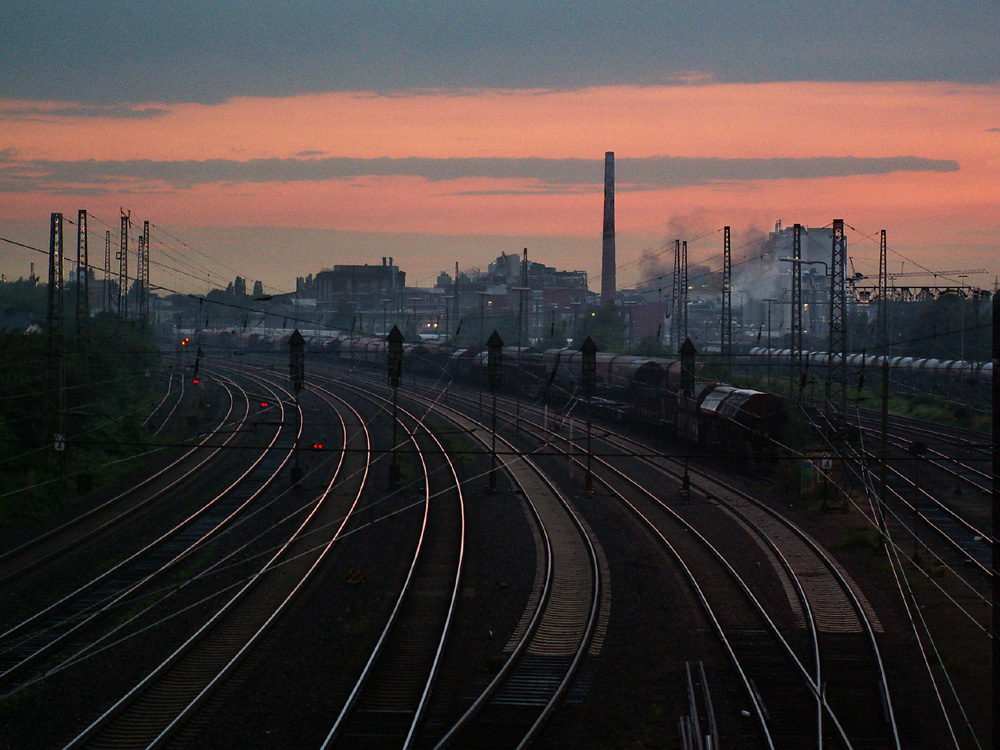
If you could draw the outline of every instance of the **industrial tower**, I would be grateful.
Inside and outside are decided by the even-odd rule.
[[[601,306],[614,305],[616,292],[615,222],[614,193],[615,176],[614,171],[614,152],[608,151],[605,156],[604,210],[602,252]]]

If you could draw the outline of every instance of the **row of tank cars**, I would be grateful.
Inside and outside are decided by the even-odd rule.
[[[589,404],[595,413],[651,431],[754,460],[777,455],[785,414],[781,400],[772,394],[710,382],[689,384],[689,394],[683,393],[681,360],[596,352],[596,391]],[[578,402],[587,403],[582,390],[582,354],[579,349],[564,348],[543,350],[531,347],[506,346],[502,353],[502,391],[549,404],[564,411]],[[417,374],[444,384],[453,380],[486,388],[487,349],[480,347],[457,347],[447,342],[404,343],[403,378]],[[383,337],[341,337],[303,331],[307,351],[323,361],[387,372],[387,343]],[[203,330],[197,333],[206,350],[258,352],[265,351],[287,352],[291,331],[278,331],[266,334]]]
[[[973,382],[980,383],[992,382],[993,368],[992,361],[982,363],[970,362],[959,359],[943,359],[894,356],[888,358],[890,370],[897,370],[923,372],[937,376],[959,379],[969,383]],[[847,355],[846,360],[847,366],[856,369],[867,368],[872,369],[880,367],[884,358],[880,356],[855,353]],[[761,357],[770,356],[778,361],[788,363],[793,350],[761,347],[754,347],[749,350],[750,356]],[[803,356],[807,358],[811,366],[823,367],[829,363],[830,357],[828,352],[803,351]]]
[[[884,359],[888,361],[894,383],[907,385],[916,391],[921,391],[938,396],[949,396],[964,400],[987,400],[992,398],[993,362],[972,362],[959,359],[947,359],[870,355],[862,353],[853,353],[846,356],[846,365],[853,374],[868,371],[874,378]],[[774,366],[787,367],[793,356],[790,349],[755,347],[749,350],[748,356],[742,358],[744,362],[758,362],[769,359]],[[822,372],[831,360],[829,352],[802,351],[802,355],[811,372]],[[834,363],[839,362],[839,357],[835,356]]]

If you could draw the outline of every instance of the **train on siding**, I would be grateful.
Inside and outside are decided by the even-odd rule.
[[[874,383],[884,360],[888,362],[893,383],[909,387],[914,392],[922,392],[937,397],[943,396],[955,398],[961,401],[975,400],[986,401],[992,400],[993,362],[972,362],[959,359],[948,359],[871,355],[863,353],[849,353],[844,360],[852,381],[862,378]],[[774,368],[787,368],[792,359],[791,349],[754,347],[745,355],[737,360],[758,370],[761,361],[769,361]],[[802,361],[812,373],[822,373],[831,361],[830,353],[822,351],[802,351]],[[839,357],[835,356],[833,362],[839,365]]]
[[[596,391],[589,403],[596,413],[644,429],[675,437],[755,461],[778,456],[786,412],[781,399],[773,394],[711,382],[692,382],[685,387],[681,360],[596,352]],[[503,390],[565,410],[582,399],[583,354],[578,348],[546,349],[510,346],[502,348]],[[419,374],[431,379],[457,380],[478,387],[485,387],[489,353],[482,347],[456,347],[449,343],[426,343],[404,344],[404,372]],[[383,338],[342,338],[334,356],[343,364],[383,369],[387,366],[387,344]]]
[[[782,400],[776,395],[720,383],[685,381],[681,360],[596,352],[596,390],[588,405],[594,413],[656,434],[676,438],[755,461],[777,456],[786,412]],[[505,346],[502,353],[503,391],[566,410],[585,400],[582,394],[582,351],[573,348],[541,349],[530,347]],[[445,382],[457,381],[485,389],[488,354],[484,347],[457,347],[448,342],[421,342],[403,344],[403,372]],[[302,331],[307,351],[324,362],[386,371],[388,356],[385,337],[350,337],[321,332]],[[287,352],[291,330],[241,331],[177,331],[181,338],[192,337],[207,349],[234,353]]]
[[[751,458],[777,456],[787,411],[783,399],[773,394],[712,382],[683,383],[681,360],[596,352],[596,392],[590,407],[606,416],[644,429]],[[547,349],[507,346],[502,353],[504,390],[565,409],[582,398],[582,352],[571,348]],[[910,384],[928,393],[990,394],[994,364],[895,356],[888,359],[894,382]],[[404,373],[418,373],[434,379],[455,379],[477,387],[486,387],[487,351],[481,347],[457,347],[449,342],[420,342],[404,344]],[[335,332],[302,330],[307,350],[323,360],[386,370],[387,349],[384,337],[349,337]],[[176,331],[180,338],[194,337],[211,349],[239,352],[287,352],[291,330],[249,331]],[[757,347],[736,358],[737,363],[758,365],[767,357],[775,367],[787,367],[791,359],[791,350]],[[884,359],[878,355],[850,354],[846,362],[852,379],[867,370],[873,378]],[[802,352],[811,372],[820,373],[830,360],[826,352]]]

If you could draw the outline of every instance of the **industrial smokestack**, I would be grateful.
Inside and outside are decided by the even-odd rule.
[[[601,306],[613,305],[615,300],[616,284],[614,185],[614,152],[606,152],[605,159],[604,214],[603,230],[602,261]]]

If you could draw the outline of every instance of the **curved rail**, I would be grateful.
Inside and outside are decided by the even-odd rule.
[[[335,510],[331,516],[325,503],[341,475],[342,461],[309,513],[291,535],[213,616],[134,687],[69,743],[66,748],[117,745],[126,738],[133,744],[144,747],[160,747],[189,721],[206,699],[226,678],[290,604],[325,558],[352,516],[367,480],[370,441],[364,429],[362,434],[366,447],[357,454],[365,456],[365,466],[348,512],[342,516]],[[328,526],[333,521],[337,529],[325,544],[317,545],[307,537],[311,528]],[[364,423],[350,405],[345,403],[363,428]],[[345,429],[345,448],[348,434]]]
[[[405,581],[386,624],[360,676],[321,746],[325,750],[348,730],[352,723],[367,723],[358,720],[356,710],[363,690],[378,691],[381,684],[376,673],[380,660],[385,661],[392,637],[405,642],[396,647],[407,655],[406,662],[417,662],[392,671],[387,679],[406,683],[415,665],[419,670],[427,666],[426,674],[415,675],[422,684],[414,706],[410,701],[410,696],[394,697],[394,717],[408,714],[411,718],[405,725],[402,742],[404,748],[411,745],[426,707],[452,624],[461,581],[465,542],[465,524],[464,501],[456,469],[444,446],[422,421],[405,409],[399,409],[401,413],[425,431],[447,463],[457,497],[460,525],[458,532],[457,559],[434,563],[430,547],[441,548],[442,542],[449,543],[446,519],[432,517],[432,496],[442,495],[443,491],[432,493],[425,452],[419,449],[415,431],[406,430],[417,449],[424,476],[424,511],[419,538]],[[422,596],[430,599],[439,586],[436,580],[444,576],[439,568],[443,564],[454,567],[447,607],[440,623],[435,615],[433,624],[427,624],[427,607],[411,603]],[[429,629],[440,628],[430,665],[422,664],[420,648],[413,648],[411,633]],[[379,721],[384,736],[398,722],[392,721],[383,713]],[[371,398],[370,392],[352,388],[352,392]],[[407,602],[414,611],[405,616]],[[434,571],[426,570],[433,565]]]
[[[121,561],[33,615],[8,629],[0,638],[9,638],[38,621],[39,626],[17,638],[0,653],[3,666],[0,678],[9,678],[14,673],[23,669],[138,591],[164,572],[173,568],[214,537],[248,506],[279,473],[292,456],[290,449],[272,470],[264,464],[282,434],[279,428],[263,451],[241,475],[221,492],[167,531]],[[232,491],[246,482],[253,482],[258,486],[242,498]],[[188,538],[196,525],[207,525],[209,529],[196,531],[194,540]],[[268,474],[262,478],[253,477],[259,467]]]

